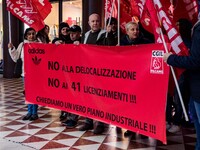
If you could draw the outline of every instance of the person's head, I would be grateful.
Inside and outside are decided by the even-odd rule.
[[[99,30],[100,30],[100,16],[97,14],[94,13],[89,16],[89,20],[88,23],[92,31],[95,32]]]
[[[51,28],[47,25],[45,25],[44,30],[44,31],[48,36],[50,29]]]
[[[110,20],[111,30],[114,32],[118,31],[117,30],[117,25],[118,23],[116,18],[112,17],[110,19],[109,17],[106,21],[106,25],[110,24],[109,23]]]
[[[25,39],[29,41],[35,41],[36,39],[36,32],[34,28],[27,28],[24,33],[24,39]]]
[[[129,22],[125,25],[126,33],[131,40],[133,40],[139,37],[139,27],[138,23],[134,22]]]
[[[44,34],[48,35],[49,33],[49,29],[50,29],[48,25],[45,25],[42,29],[38,31],[38,33],[43,34]]]
[[[70,27],[69,31],[70,35],[70,39],[73,41],[75,41],[79,39],[81,35],[81,30],[80,26],[76,25],[72,25],[74,26]]]
[[[188,19],[183,18],[179,19],[176,23],[176,25],[177,29],[180,34],[182,38],[191,38],[191,34],[192,24]]]
[[[64,22],[61,22],[59,25],[59,33],[60,35],[64,35],[65,36],[69,34],[68,32],[69,28],[69,27],[68,23]]]

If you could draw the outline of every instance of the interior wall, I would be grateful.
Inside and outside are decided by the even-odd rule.
[[[62,15],[63,20],[61,21],[66,22],[71,26],[75,24],[82,26],[81,21],[82,23],[82,7],[80,7],[82,2],[80,0],[79,5],[68,2],[63,2],[63,17]],[[44,21],[45,23],[46,24],[50,26],[50,36],[51,40],[54,39],[55,36],[58,36],[58,29],[59,21],[58,23],[59,17],[59,10],[58,12],[59,7],[58,3],[52,3],[52,8],[51,12]]]

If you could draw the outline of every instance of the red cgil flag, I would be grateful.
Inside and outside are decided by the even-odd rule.
[[[171,17],[170,17],[162,2],[158,0],[146,0],[146,1],[145,5],[149,12],[151,21],[151,25],[153,25],[154,29],[154,34],[156,38],[155,38],[156,43],[160,43],[161,41],[158,28],[162,28],[166,34],[167,39],[168,37],[168,42],[171,43],[172,48],[173,52],[179,55],[187,55],[188,53],[188,48],[184,45],[183,41],[180,36],[180,35],[176,29],[175,25]],[[160,19],[157,19],[158,18]]]
[[[178,55],[188,55],[188,49],[185,45],[180,35],[176,29],[175,24],[173,19],[172,21],[173,13],[172,16],[171,16],[166,6],[162,1],[158,0],[146,0],[146,2],[145,4],[149,12],[152,26],[154,27],[154,31],[155,39],[156,43],[161,43],[162,41],[159,30],[160,29],[162,28],[162,31],[165,32],[165,40],[170,43],[172,47],[171,52],[172,52]],[[170,95],[173,95],[174,88],[175,86],[172,77],[170,77],[169,87],[169,91]],[[175,72],[178,79],[184,70],[182,69],[175,68]]]
[[[51,3],[47,0],[7,0],[7,10],[11,12],[11,13],[29,26],[33,28],[37,31],[38,31],[43,28],[45,24],[44,25],[44,20],[48,15],[51,11],[52,5],[51,7]]]
[[[138,18],[137,16],[139,15],[139,11],[137,6],[137,2],[136,4],[135,0],[120,0],[120,11],[118,11],[118,0],[105,0],[105,17],[107,18],[111,16],[115,18],[118,18],[118,12],[120,12],[120,26],[123,32],[125,32],[125,24],[131,21],[137,20]],[[111,15],[112,4],[114,1],[114,5],[113,10]]]
[[[160,43],[161,41],[161,37],[160,37],[158,28],[162,28],[163,30],[166,34],[166,38],[169,43],[171,43],[172,47],[172,52],[173,52],[179,55],[187,55],[188,53],[188,49],[184,44],[178,32],[175,27],[175,22],[176,22],[181,18],[186,18],[190,20],[191,22],[195,23],[197,20],[198,13],[197,4],[197,0],[186,0],[188,1],[182,0],[174,0],[170,1],[162,0],[145,0],[147,1],[141,0],[135,0],[138,6],[139,10],[139,15],[140,21],[143,27],[148,31],[154,34],[156,43]],[[160,23],[157,18],[158,16],[160,19]]]

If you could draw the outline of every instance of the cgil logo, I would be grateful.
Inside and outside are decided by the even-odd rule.
[[[164,72],[164,70],[163,57],[164,51],[162,50],[153,50],[152,53],[151,62],[150,69],[150,73],[153,74],[163,74]]]
[[[163,51],[153,51],[152,54],[154,56],[163,56]]]
[[[45,54],[45,50],[43,49],[35,48],[31,48],[33,49],[28,49],[28,52],[31,54]]]

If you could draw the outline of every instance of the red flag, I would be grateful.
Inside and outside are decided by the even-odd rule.
[[[145,16],[149,18],[148,19],[151,21],[151,25],[150,23],[148,24],[147,25],[142,22],[141,21],[142,25],[146,25],[145,29],[146,29],[154,34],[155,39],[155,43],[162,43],[162,40],[160,34],[161,25],[160,24],[157,16],[157,12],[155,10],[154,5],[151,0],[147,0],[145,4],[143,4],[144,10],[141,17],[142,17],[141,19],[142,21],[144,16],[145,18]]]
[[[188,55],[188,49],[183,42],[183,41],[175,27],[174,23],[170,17],[169,14],[163,6],[161,2],[158,0],[147,0],[146,3],[147,8],[150,13],[151,17],[151,21],[152,25],[154,28],[154,33],[157,44],[162,42],[158,29],[161,28],[161,23],[163,27],[162,28],[166,33],[166,37],[169,43],[171,43],[172,48],[171,51],[179,55]],[[175,86],[171,76],[170,78],[169,87],[169,91],[170,95],[173,95],[173,93]],[[181,69],[175,68],[175,70],[177,78],[179,78],[182,73],[185,70]],[[159,17],[159,21],[158,19]],[[160,20],[160,24],[159,22]]]
[[[129,21],[133,21],[135,19],[134,17],[139,15],[139,11],[137,6],[137,2],[136,4],[135,0],[121,0],[120,3],[120,26],[123,32],[125,32],[125,24],[129,22]],[[115,0],[115,3],[114,0],[107,0],[107,4],[105,1],[105,17],[107,18],[111,16],[117,18],[118,12],[118,0]],[[112,4],[114,1],[114,5],[112,14],[111,15]]]
[[[131,0],[121,0],[120,3],[120,26],[123,32],[124,30],[125,32],[125,27],[126,23],[130,22],[131,20],[132,22],[133,12],[131,6],[130,8],[131,4]]]
[[[51,11],[52,5],[51,7],[51,3],[47,0],[11,0],[7,0],[7,10],[11,12],[11,13],[29,26],[33,28],[37,31],[43,28],[44,26],[44,20]]]
[[[173,0],[174,11],[173,14],[173,20],[177,22],[180,18],[185,18],[191,21],[193,24],[196,23],[198,16],[198,7],[197,0]]]
[[[165,31],[170,43],[171,43],[172,48],[173,52],[179,55],[188,55],[188,49],[183,42],[183,41],[180,36],[180,35],[177,30],[176,31],[175,25],[169,16],[167,12],[160,1],[158,0],[147,0],[146,2],[146,6],[150,12],[152,25],[153,25],[156,31],[155,24],[157,28],[158,26],[156,25],[159,25],[161,27],[159,24],[162,24],[164,31]],[[158,22],[155,18],[156,18],[158,17],[161,23]],[[159,40],[159,36],[156,37],[158,37],[156,40],[157,42],[161,41]],[[156,33],[157,31],[153,32]]]
[[[117,0],[115,0],[115,3],[114,0],[105,0],[105,18],[107,18],[112,17],[117,18],[117,14],[118,10],[117,12],[118,3],[117,5]],[[111,15],[112,5],[114,1],[114,4],[112,13]]]
[[[152,27],[150,20],[151,21],[150,13],[149,12],[147,8],[144,0],[135,0],[136,4],[138,5],[136,6],[139,12],[138,15],[138,19],[139,17],[140,22],[144,29],[151,33],[154,33],[153,29],[153,25]]]

